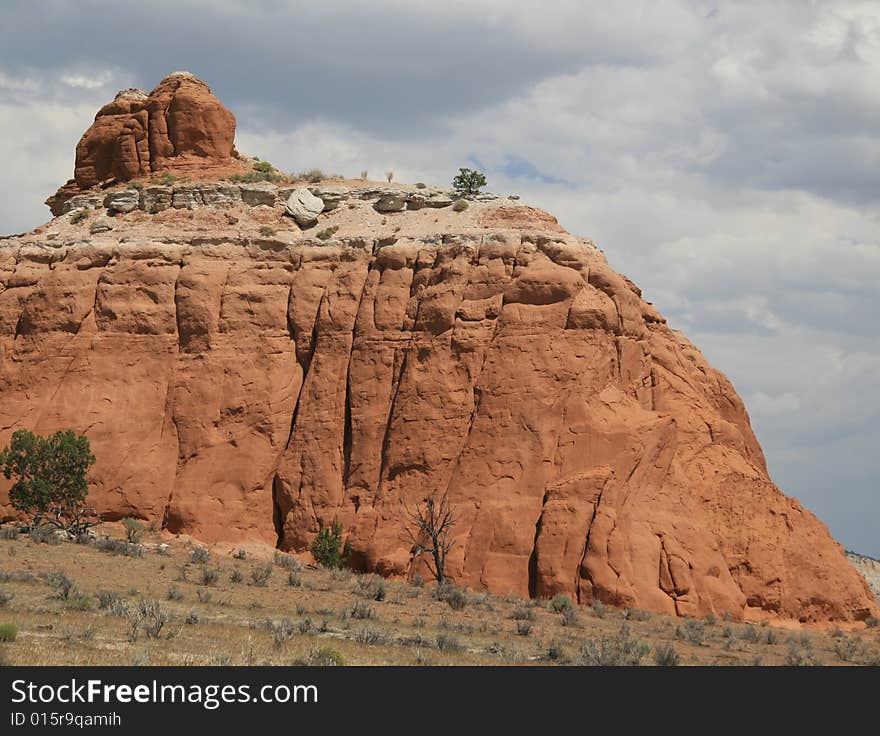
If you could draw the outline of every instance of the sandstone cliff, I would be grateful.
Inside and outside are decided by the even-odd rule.
[[[98,460],[91,477],[91,498],[107,520],[136,515],[208,542],[256,540],[304,553],[322,526],[340,520],[351,545],[353,566],[395,576],[423,571],[404,541],[405,507],[445,491],[460,514],[450,575],[469,587],[543,597],[562,592],[585,604],[593,600],[684,615],[730,612],[735,616],[851,621],[876,612],[874,598],[821,521],[773,485],[744,407],[730,383],[642,297],[637,287],[611,269],[593,242],[568,235],[547,213],[488,196],[455,213],[445,192],[347,181],[311,187],[325,205],[316,227],[302,229],[282,212],[291,188],[221,182],[81,193],[58,203],[70,212],[29,234],[0,242],[0,444],[21,426],[43,432],[71,426],[88,434]]]

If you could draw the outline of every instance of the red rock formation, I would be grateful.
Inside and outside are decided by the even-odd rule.
[[[351,205],[321,215],[344,229],[325,243],[296,228],[279,240],[256,233],[282,217],[268,205],[249,209],[243,200],[160,187],[164,205],[113,218],[112,232],[89,244],[71,221],[55,220],[52,238],[37,233],[0,244],[0,445],[20,426],[44,432],[70,427],[87,432],[98,460],[91,477],[91,499],[107,520],[136,515],[210,542],[256,539],[305,553],[321,527],[339,520],[346,530],[355,567],[399,576],[423,570],[405,542],[406,508],[445,492],[460,516],[448,573],[467,586],[534,596],[569,595],[584,604],[594,600],[684,615],[714,612],[820,621],[857,621],[876,611],[873,595],[820,521],[773,485],[744,407],[730,383],[657,313],[630,281],[614,272],[592,243],[568,236],[551,215],[532,208],[479,201],[460,214],[440,209],[377,213],[355,193]],[[77,148],[76,180],[59,192],[162,171],[223,166],[233,157],[234,119],[198,79],[180,73],[166,78],[150,95],[130,90],[101,110]],[[238,207],[236,213],[188,209],[196,201]]]
[[[207,84],[186,72],[177,72],[166,77],[149,95],[137,88],[122,91],[98,112],[94,122],[77,144],[74,182],[82,190],[111,180],[125,181],[166,171],[181,171],[228,166],[235,155],[233,144],[236,118],[214,96]]]
[[[862,619],[874,609],[873,598],[821,521],[773,486],[741,401],[729,383],[621,277],[592,245],[555,231],[547,233],[473,229],[407,238],[405,212],[399,243],[380,247],[358,239],[315,246],[309,241],[260,249],[218,231],[211,246],[163,245],[146,239],[55,247],[12,241],[0,252],[0,444],[19,426],[44,432],[69,426],[88,433],[98,461],[91,478],[92,499],[108,519],[136,514],[207,541],[256,539],[305,552],[322,524],[343,523],[357,568],[401,575],[420,569],[403,540],[404,506],[446,491],[461,516],[449,571],[460,584],[537,597],[557,594],[679,614],[767,615],[813,621]]]

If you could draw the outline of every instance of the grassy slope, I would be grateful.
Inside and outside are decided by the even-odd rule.
[[[380,602],[371,598],[380,580],[348,572],[304,568],[293,575],[298,586],[288,584],[288,570],[276,563],[266,587],[254,584],[251,571],[266,563],[260,560],[212,557],[207,567],[220,573],[215,584],[200,585],[204,565],[190,561],[191,550],[178,541],[162,555],[152,543],[142,557],[128,557],[69,542],[42,545],[25,536],[0,541],[0,602],[9,592],[15,595],[0,606],[0,625],[14,622],[19,630],[14,641],[0,643],[0,659],[7,664],[57,665],[142,664],[260,664],[283,665],[323,662],[330,647],[350,665],[579,664],[582,646],[617,635],[625,621],[621,610],[580,608],[574,625],[563,625],[562,614],[552,611],[549,603],[467,592],[468,604],[460,611],[433,597],[434,586],[383,580],[387,595]],[[655,650],[667,645],[675,647],[683,664],[784,664],[796,653],[821,664],[880,663],[880,628],[845,635],[834,631],[793,632],[776,628],[720,621],[689,622],[646,612],[631,612],[626,622],[632,638],[650,648],[641,661],[653,665]],[[99,608],[98,591],[113,591],[130,610],[143,598],[155,598],[170,618],[157,639],[145,636],[142,626],[132,637],[129,617]],[[65,601],[46,579],[46,572],[62,570],[76,585]],[[290,635],[277,645],[270,621],[276,627],[288,618]],[[353,616],[355,606],[370,613],[370,619]],[[182,595],[179,600],[168,599],[172,586]],[[231,580],[236,569],[243,580]]]

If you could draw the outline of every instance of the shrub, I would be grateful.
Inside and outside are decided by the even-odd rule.
[[[342,544],[342,528],[340,523],[334,522],[332,527],[323,527],[311,545],[311,551],[316,561],[324,567],[335,569],[344,568],[348,555],[348,548]]]
[[[834,650],[837,655],[842,661],[850,663],[854,662],[860,659],[865,655],[867,647],[863,641],[857,637],[850,637],[843,635],[836,639],[834,643]]]
[[[384,581],[377,575],[368,575],[360,578],[357,583],[356,588],[356,593],[364,597],[372,599],[376,601],[383,601],[386,596],[386,586]]]
[[[168,590],[167,596],[169,600],[175,601],[179,601],[184,599],[184,593],[175,585],[171,585]]]
[[[109,603],[106,608],[107,615],[119,617],[126,617],[130,616],[131,610],[127,603],[115,596]]]
[[[525,620],[530,621],[534,620],[534,613],[531,607],[527,605],[518,605],[511,614],[511,618],[515,620]]]
[[[210,568],[206,565],[201,570],[198,583],[205,586],[213,585],[219,580],[220,574],[218,570]]]
[[[677,666],[680,664],[680,656],[674,646],[667,644],[656,647],[654,651],[654,660],[656,665],[664,667]]]
[[[89,596],[80,592],[76,592],[67,602],[66,608],[73,610],[86,611],[91,610],[94,604],[94,600]]]
[[[410,584],[418,588],[422,588],[425,584],[425,580],[422,576],[418,575],[414,575],[410,580]]]
[[[291,569],[288,574],[288,585],[292,587],[302,587],[302,581],[299,573]]]
[[[0,624],[0,641],[5,642],[10,642],[16,639],[18,630],[16,624],[12,623]]]
[[[72,224],[78,224],[86,220],[89,216],[89,212],[85,208],[81,208],[76,210],[70,215],[69,222]]]
[[[264,225],[259,228],[259,232],[261,236],[268,237],[276,235],[276,229],[268,225]]]
[[[299,560],[291,555],[276,551],[274,557],[274,562],[276,565],[285,569],[296,571],[301,571],[302,565]]]
[[[562,626],[567,627],[578,627],[580,623],[579,617],[575,609],[571,608],[562,612],[561,621]]]
[[[103,610],[109,609],[119,598],[118,594],[112,591],[98,590],[96,594],[99,608]]]
[[[452,207],[453,211],[458,212],[462,212],[468,209],[469,205],[467,201],[463,199],[458,199],[453,203]]]
[[[46,527],[38,527],[30,530],[29,535],[29,539],[35,543],[39,544],[58,545],[62,542],[58,534],[53,529]]]
[[[425,189],[427,185],[425,183],[421,182],[417,182],[415,185],[416,188],[421,189]]]
[[[338,230],[340,226],[336,225],[334,226],[328,227],[323,230],[319,231],[316,235],[317,238],[321,240],[327,240],[333,236]]]
[[[260,587],[265,587],[267,584],[273,572],[273,567],[271,563],[267,562],[263,564],[255,566],[251,571],[251,578],[254,585]]]
[[[327,178],[322,170],[316,168],[300,172],[294,176],[299,180],[304,180],[310,183],[317,183]]]
[[[789,640],[786,651],[785,659],[787,666],[816,666],[818,663],[813,653],[810,641],[806,637],[799,640]]]
[[[865,618],[865,623],[868,628],[877,628],[880,624],[880,618],[872,615]]]
[[[459,651],[463,649],[463,647],[457,638],[447,633],[439,633],[436,638],[436,645],[438,650],[443,651]]]
[[[243,560],[247,559],[247,553],[245,549],[239,548],[233,555],[234,559]],[[276,555],[277,558],[277,552]]]
[[[623,619],[631,621],[645,621],[650,620],[652,615],[650,611],[639,609],[625,609],[623,612]]]
[[[355,635],[355,639],[357,642],[369,645],[382,645],[390,643],[389,636],[382,631],[374,628],[366,627],[358,631]]]
[[[129,543],[136,543],[140,541],[140,539],[147,528],[141,521],[131,518],[123,518],[122,523],[125,531],[126,539]]]
[[[101,551],[122,555],[129,557],[143,557],[144,549],[142,545],[108,537],[97,541],[96,546]]]
[[[592,602],[590,607],[593,615],[599,618],[603,618],[608,612],[608,607],[599,600],[595,598]]]
[[[277,622],[267,621],[267,627],[272,635],[276,648],[279,648],[294,636],[295,630],[293,622],[289,618],[284,618]]]
[[[327,646],[323,646],[313,650],[308,657],[307,664],[311,666],[345,666],[345,660],[342,654],[336,650]]]
[[[243,581],[243,575],[241,571],[235,568],[230,575],[230,581],[233,583],[239,583]]]
[[[18,527],[14,526],[5,526],[0,528],[0,539],[5,540],[14,540],[18,539],[19,535],[19,531]]]
[[[34,574],[27,570],[21,570],[17,571],[11,572],[0,571],[0,582],[18,582],[29,583],[34,582],[35,579]]]
[[[207,564],[210,560],[210,554],[206,548],[202,547],[195,547],[190,551],[189,558],[189,562],[196,564]]]
[[[14,597],[14,593],[0,589],[0,607],[4,606],[11,601]]]
[[[63,600],[67,600],[73,592],[75,588],[75,584],[73,580],[68,577],[63,571],[57,570],[45,573],[45,580],[47,584],[55,590],[55,596]]]
[[[212,599],[212,593],[206,590],[202,589],[198,589],[197,594],[198,600],[202,603],[210,603]]]
[[[155,599],[149,599],[141,598],[129,612],[129,632],[131,640],[136,640],[139,630],[143,629],[147,638],[159,638],[162,630],[168,622],[169,618],[167,613]]]
[[[549,644],[545,653],[545,658],[551,661],[561,661],[565,659],[565,654],[564,645],[562,641],[558,639],[553,639]]]
[[[581,646],[580,657],[581,663],[588,666],[638,666],[649,650],[648,646],[631,637],[629,626],[625,622],[616,635],[589,639]]]
[[[190,611],[187,615],[184,620],[185,624],[190,625],[194,625],[198,624],[200,619],[196,611]]]
[[[705,628],[702,622],[693,618],[687,618],[682,625],[676,626],[674,634],[677,639],[685,641],[695,645],[702,645],[705,634]]]
[[[760,639],[760,632],[757,627],[750,625],[745,625],[741,631],[741,635],[744,640],[751,643],[757,643]]]
[[[374,611],[370,605],[363,601],[357,601],[352,608],[350,614],[351,618],[356,619],[371,619],[375,617]]]
[[[83,531],[93,523],[85,520],[87,509],[83,506],[88,490],[86,474],[96,459],[91,453],[88,438],[83,435],[77,436],[73,430],[59,431],[46,438],[26,430],[16,430],[9,443],[0,453],[0,468],[7,479],[17,478],[9,491],[9,501],[16,510],[34,517],[36,527],[45,520],[58,527],[78,533]]]
[[[549,601],[549,606],[552,611],[559,613],[569,610],[573,607],[571,600],[568,596],[561,594],[557,594]]]
[[[454,177],[452,185],[456,192],[465,196],[473,196],[479,194],[481,188],[486,186],[486,179],[485,175],[478,171],[465,168],[460,168],[459,174]]]
[[[450,583],[447,582],[442,584],[437,585],[434,592],[434,598],[438,600],[446,602],[452,609],[458,611],[462,610],[467,606],[468,600],[466,592]]]
[[[385,172],[385,176],[389,184],[393,180],[394,176],[394,172],[391,170],[389,170]]]
[[[518,620],[516,628],[517,634],[521,636],[529,636],[531,632],[532,626],[531,621],[525,620]]]
[[[162,186],[170,186],[176,181],[178,177],[168,172],[167,172],[156,178],[155,177],[152,181]]]
[[[722,633],[722,644],[725,650],[733,650],[737,643],[737,635],[733,629],[734,628],[727,626]]]

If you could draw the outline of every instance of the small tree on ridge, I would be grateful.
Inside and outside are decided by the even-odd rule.
[[[471,196],[479,194],[482,187],[486,186],[487,181],[485,175],[479,171],[466,168],[460,168],[460,172],[453,180],[452,185],[456,192],[462,195]]]

